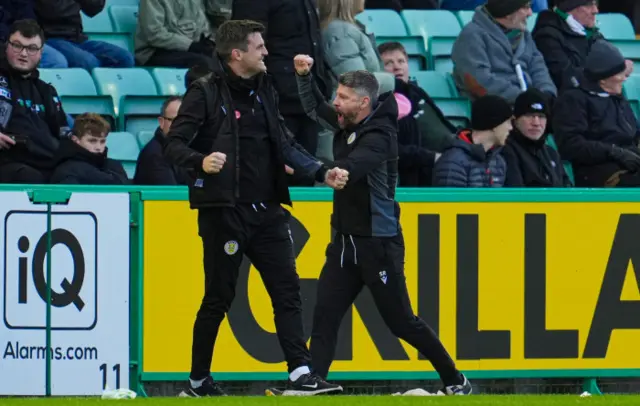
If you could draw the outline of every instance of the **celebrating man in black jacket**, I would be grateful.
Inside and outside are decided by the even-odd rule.
[[[192,364],[189,387],[183,394],[192,397],[222,395],[223,391],[210,375],[213,349],[220,325],[234,298],[239,268],[245,253],[260,273],[274,306],[276,328],[289,370],[293,395],[311,395],[341,391],[341,387],[326,382],[310,371],[311,358],[304,339],[299,280],[296,270],[288,218],[280,204],[291,205],[284,165],[338,189],[345,185],[347,172],[337,168],[329,170],[294,142],[285,126],[278,109],[278,99],[263,62],[267,52],[262,35],[264,28],[260,23],[247,20],[232,20],[221,25],[217,33],[217,52],[212,57],[217,66],[212,73],[197,80],[191,85],[184,96],[182,105],[172,125],[164,148],[165,154],[173,163],[195,170],[195,180],[189,186],[191,208],[198,209],[199,234],[204,245],[205,294],[194,325]]]
[[[335,129],[333,150],[335,165],[349,171],[349,184],[342,190],[334,192],[332,227],[336,232],[326,251],[326,261],[320,276],[311,339],[311,350],[315,371],[319,376],[326,377],[334,356],[339,328],[344,315],[364,286],[368,287],[385,322],[394,334],[410,344],[430,360],[445,385],[443,392],[450,395],[465,395],[471,393],[471,384],[459,371],[439,339],[430,327],[413,313],[406,287],[404,272],[404,241],[399,219],[400,211],[395,195],[398,167],[397,123],[398,107],[393,94],[387,93],[378,98],[379,85],[374,75],[366,71],[348,72],[340,76],[333,107],[325,103],[319,91],[313,84],[310,70],[314,59],[305,55],[297,55],[295,61],[299,90],[305,111],[325,127]]]

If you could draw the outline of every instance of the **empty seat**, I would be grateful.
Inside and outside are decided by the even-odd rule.
[[[61,100],[65,112],[73,116],[87,112],[93,112],[109,118],[112,124],[115,123],[115,116],[113,99],[108,96],[98,95],[94,82],[90,74],[86,70],[79,68],[66,68],[64,69],[39,69],[40,77],[42,80],[54,86]]]
[[[456,13],[457,17],[462,28],[463,27],[471,21],[475,12],[476,11],[468,10],[461,10]]]
[[[103,11],[99,13],[93,17],[90,17],[85,14],[81,12],[81,18],[83,26],[83,30],[85,34],[102,33],[111,33],[114,31],[112,21],[107,11],[103,9]]]
[[[604,36],[607,40],[632,40],[636,38],[635,31],[631,22],[626,15],[617,13],[603,13],[596,16],[597,25]]]
[[[138,131],[136,138],[141,151],[147,143],[153,138],[155,133],[152,131],[140,131],[139,133]]]
[[[412,74],[419,86],[425,90],[448,119],[455,125],[463,127],[467,127],[469,123],[471,109],[471,105],[468,99],[460,97],[451,79],[451,75],[435,71],[420,71]]]
[[[107,10],[104,10],[92,18],[82,13],[81,14],[84,32],[90,40],[103,41],[131,51],[133,50],[133,44],[131,36],[126,33],[121,33],[115,32],[111,18]]]
[[[431,71],[418,71],[410,73],[410,76],[415,79],[418,85],[432,97],[445,98],[453,98],[457,97],[457,92],[448,79],[448,75],[439,72]]]
[[[121,162],[129,178],[133,178],[135,173],[136,163],[140,150],[136,137],[132,134],[127,132],[111,132],[107,138],[108,157],[117,160]]]
[[[185,85],[185,76],[188,69],[158,68],[151,69],[151,74],[154,79],[158,89],[158,94],[168,96],[177,95],[182,95],[186,92]]]
[[[640,75],[636,74],[632,74],[626,81],[623,86],[623,92],[627,99],[632,100],[640,100]]]
[[[533,13],[532,16],[529,17],[527,21],[527,30],[530,32],[532,32],[534,28],[537,21],[538,15],[538,13]]]
[[[413,36],[420,36],[427,44],[427,50],[429,57],[429,66],[434,69],[439,59],[450,59],[453,46],[461,30],[460,24],[455,14],[447,10],[402,10],[401,15],[407,26],[409,34]]]
[[[139,4],[140,0],[106,0],[106,6],[107,8],[111,6],[139,6]]]
[[[138,6],[123,6],[113,6],[109,7],[108,12],[111,18],[115,32],[122,33],[128,33],[131,35],[135,35],[138,19]]]
[[[161,107],[166,97],[158,95],[155,83],[151,75],[147,70],[140,68],[119,69],[115,68],[95,68],[92,73],[99,93],[105,95],[110,95],[113,99],[118,120],[118,129],[134,133],[146,130],[154,130],[157,125],[156,119],[160,113]]]
[[[355,17],[361,23],[365,25],[367,32],[375,35],[377,45],[387,42],[393,41],[401,43],[405,48],[409,56],[411,67],[422,69],[426,68],[426,50],[424,40],[419,36],[410,35],[401,16],[393,10],[376,9],[372,10],[366,10]]]

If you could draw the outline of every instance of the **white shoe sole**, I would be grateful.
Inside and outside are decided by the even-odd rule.
[[[318,395],[338,392],[342,392],[343,388],[340,386],[335,388],[331,388],[319,389],[314,391],[304,390],[284,390],[281,396],[313,396]]]

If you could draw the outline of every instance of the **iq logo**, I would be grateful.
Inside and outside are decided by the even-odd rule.
[[[97,243],[98,228],[96,215],[89,212],[53,212],[51,222],[51,313],[51,326],[53,330],[92,330],[97,322]],[[38,211],[10,211],[5,218],[4,275],[4,322],[8,329],[46,329],[46,306],[47,294],[46,283],[48,255],[47,220],[46,212]]]

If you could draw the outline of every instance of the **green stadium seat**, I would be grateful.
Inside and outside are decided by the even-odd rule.
[[[631,75],[627,79],[623,86],[623,93],[628,100],[633,100],[640,101],[640,75],[635,73]]]
[[[105,7],[107,8],[111,6],[139,6],[139,4],[140,0],[106,0],[106,5]]]
[[[96,113],[107,118],[113,126],[115,123],[115,115],[113,99],[108,96],[98,95],[94,82],[89,72],[81,68],[66,68],[64,69],[39,69],[40,77],[43,81],[49,83],[55,87],[63,105],[65,112],[73,116],[88,112]]]
[[[140,150],[146,146],[146,145],[154,136],[155,132],[151,131],[139,131],[136,136],[137,140]]]
[[[150,73],[154,79],[157,86],[158,92],[161,95],[169,96],[178,95],[182,95],[186,92],[185,83],[185,76],[188,69],[158,68],[153,68]]]
[[[572,165],[569,161],[563,161],[563,166],[573,186],[574,184],[575,186],[575,179],[573,170]],[[549,133],[546,140],[546,144],[553,148],[554,150],[558,151],[558,148],[553,135]]]
[[[468,10],[461,10],[463,11],[458,11],[456,14],[459,21],[461,27],[463,27],[471,21],[475,12],[476,11]]]
[[[81,20],[83,25],[83,29],[85,33],[89,34],[100,33],[110,33],[114,32],[112,21],[107,11],[104,10],[93,17],[90,17],[85,14],[81,12]]]
[[[393,10],[376,9],[372,10],[366,10],[355,17],[361,23],[365,25],[367,32],[375,35],[377,45],[387,42],[395,41],[401,43],[405,48],[409,57],[410,69],[426,69],[427,65],[427,54],[424,40],[419,36],[409,35],[401,16]]]
[[[420,87],[428,93],[431,97],[448,98],[454,98],[458,96],[457,91],[452,85],[452,82],[447,79],[449,75],[434,71],[417,71],[410,73],[410,77],[416,81]]]
[[[640,62],[640,40],[633,39],[631,40],[611,40],[610,42],[618,48],[621,52],[625,58],[634,61],[634,69],[636,64]]]
[[[157,126],[157,118],[160,113],[161,107],[166,97],[158,94],[154,80],[147,70],[140,68],[119,69],[115,68],[95,68],[92,73],[99,94],[112,96],[116,109],[116,114],[118,118],[118,129],[134,133],[146,130],[154,130]]]
[[[84,32],[90,40],[101,41],[109,43],[131,51],[133,51],[133,43],[131,35],[124,33],[115,32],[111,18],[107,10],[105,10],[93,17],[89,17],[85,14],[81,12],[81,16]]]
[[[461,30],[459,22],[455,15],[451,12],[447,10],[402,10],[401,15],[404,20],[410,35],[423,37],[424,42],[428,44],[427,49],[429,57],[429,65],[433,70],[436,66],[439,59],[450,59],[453,46]]]
[[[413,72],[411,76],[417,81],[418,85],[426,91],[447,118],[455,125],[463,127],[468,127],[469,123],[471,107],[469,100],[465,98],[460,97],[451,79],[451,75],[435,71],[421,71],[417,72]]]
[[[601,13],[596,16],[597,25],[604,36],[607,40],[634,40],[636,37],[634,28],[630,20],[626,15],[618,13]]]
[[[139,146],[135,136],[133,134],[126,132],[111,132],[107,138],[108,157],[117,160],[121,162],[129,178],[133,178],[135,171],[137,159],[140,152]]]
[[[527,19],[527,30],[530,32],[532,32],[534,28],[537,21],[538,15],[538,13],[533,13],[533,15]]]
[[[136,31],[138,20],[138,6],[112,6],[108,8],[108,12],[114,27],[114,31],[120,33],[127,33],[133,36]]]

